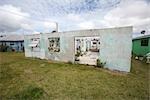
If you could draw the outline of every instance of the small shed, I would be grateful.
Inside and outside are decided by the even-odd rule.
[[[132,50],[133,54],[134,54],[138,56],[143,56],[150,52],[150,35],[145,35],[143,36],[138,37],[134,38],[133,37],[132,44]]]

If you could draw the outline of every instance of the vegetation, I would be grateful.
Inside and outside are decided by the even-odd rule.
[[[0,52],[6,52],[8,47],[9,46],[4,45],[0,45]]]
[[[79,57],[81,54],[81,52],[78,52],[74,55],[77,57]]]
[[[77,51],[77,53],[75,55],[75,61],[79,61],[79,58],[77,57],[81,56],[81,51]]]
[[[69,64],[73,64],[73,62],[71,61],[66,62]]]
[[[100,59],[97,59],[96,64],[97,67],[102,68],[105,66],[106,62],[101,62]]]
[[[7,52],[3,53],[0,53],[0,99],[3,100],[55,100],[111,100],[149,100],[149,88],[148,84],[149,78],[148,79],[149,71],[149,66],[146,64],[136,60],[132,60],[132,66],[131,73],[126,74],[115,72],[109,71],[105,69],[94,68],[89,66],[83,65],[73,64],[61,63],[44,60],[28,58],[25,58],[23,53],[16,53]]]
[[[28,87],[24,90],[20,92],[17,94],[15,94],[14,97],[13,95],[11,99],[20,100],[35,100],[40,98],[44,93],[43,89],[37,87],[31,86]]]

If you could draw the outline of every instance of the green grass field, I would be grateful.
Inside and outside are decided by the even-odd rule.
[[[0,53],[0,100],[37,100],[148,100],[149,98],[149,71],[148,65],[132,59],[132,66],[131,73],[127,74],[120,73],[92,67],[84,65],[75,65],[71,64],[54,62],[45,60],[34,59],[30,58],[25,58],[23,53]]]

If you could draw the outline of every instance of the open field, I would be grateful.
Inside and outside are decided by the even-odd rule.
[[[131,73],[127,74],[116,73],[102,69],[95,68],[84,65],[76,65],[64,63],[60,63],[49,61],[29,58],[25,58],[23,53],[0,53],[0,100],[5,100],[9,99],[14,100],[67,100],[149,100],[149,88],[148,84],[150,79],[149,78],[149,69],[147,64],[142,63],[138,61],[132,60],[132,68]]]

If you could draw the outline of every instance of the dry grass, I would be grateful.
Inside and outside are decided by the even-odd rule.
[[[0,100],[6,100],[10,99],[15,100],[39,100],[37,99],[44,100],[149,100],[149,89],[148,85],[149,77],[148,78],[149,72],[149,66],[145,64],[138,61],[132,60],[132,68],[131,73],[127,74],[109,71],[102,69],[98,70],[97,68],[88,67],[85,65],[76,65],[64,63],[55,63],[44,60],[35,59],[29,58],[25,58],[23,53],[0,53]]]

